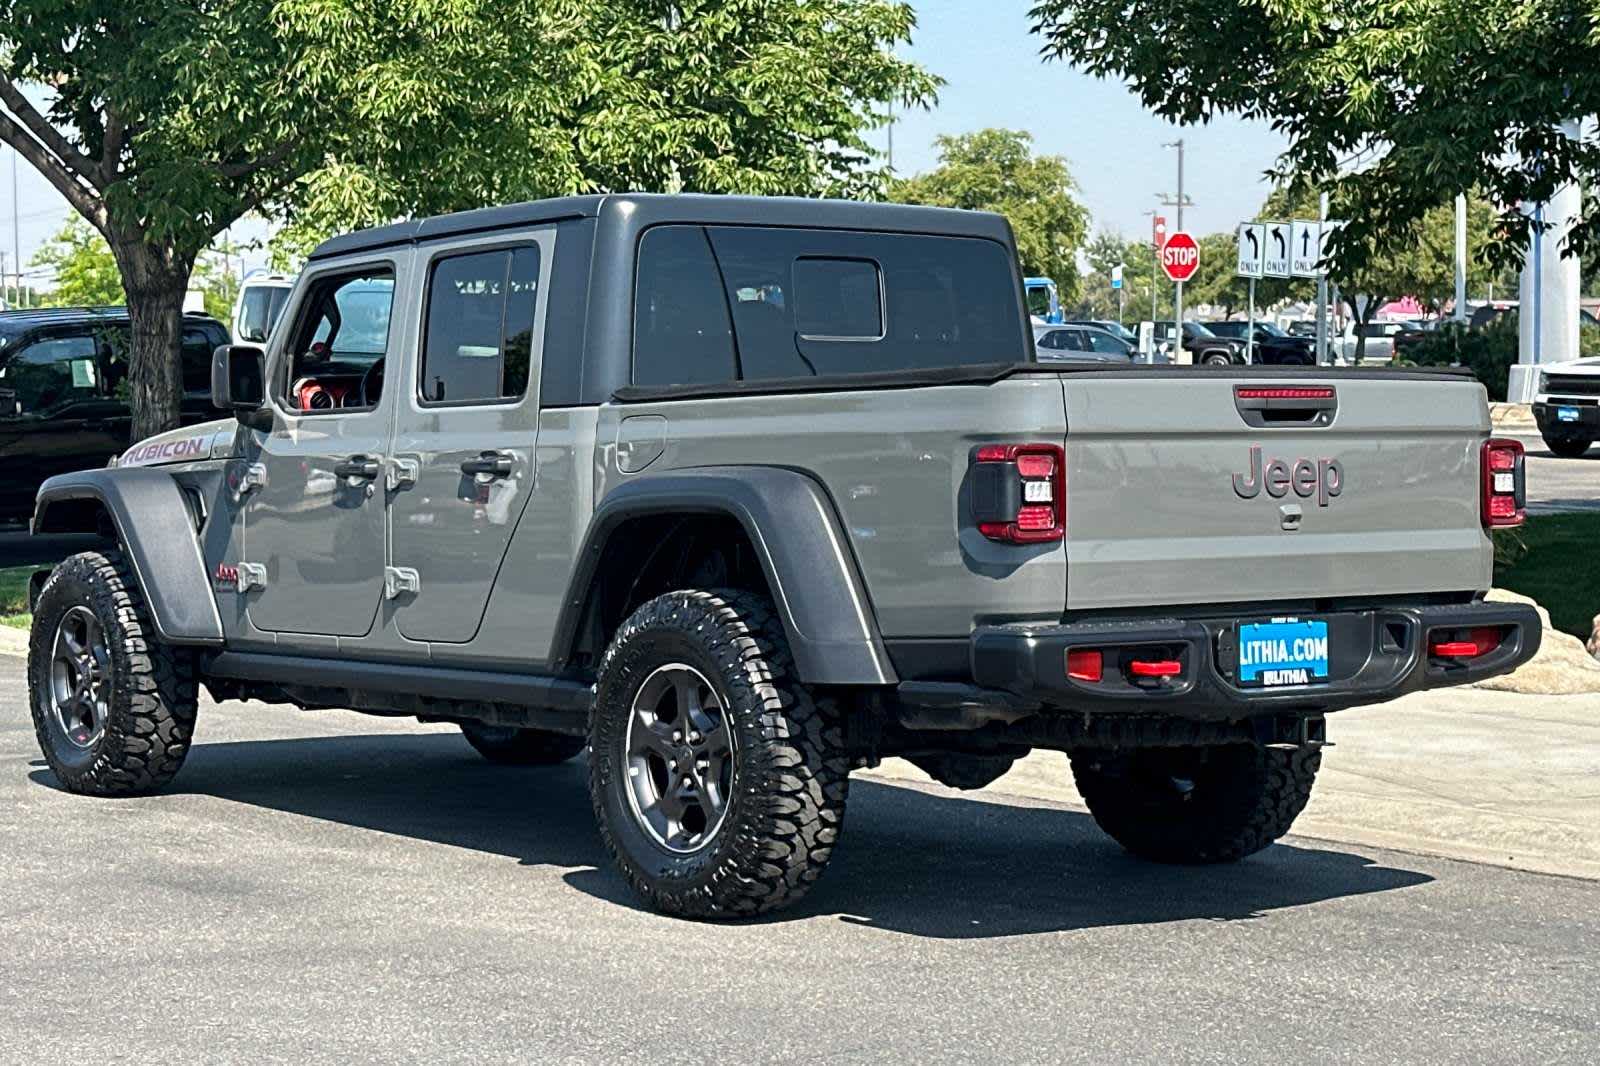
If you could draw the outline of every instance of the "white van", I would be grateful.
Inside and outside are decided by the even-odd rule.
[[[267,341],[283,310],[294,282],[293,276],[262,270],[256,270],[247,275],[242,282],[232,313],[231,329],[235,342],[262,344]]]

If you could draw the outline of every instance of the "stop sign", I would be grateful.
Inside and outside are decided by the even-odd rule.
[[[1176,282],[1186,281],[1196,273],[1199,265],[1199,251],[1197,243],[1189,233],[1179,230],[1168,237],[1161,251],[1161,261],[1162,269],[1170,279]]]

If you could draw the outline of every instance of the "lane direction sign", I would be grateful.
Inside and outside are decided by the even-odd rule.
[[[1266,238],[1263,267],[1264,276],[1283,278],[1291,277],[1291,225],[1287,222],[1269,222],[1265,224]]]
[[[1321,257],[1321,227],[1319,222],[1314,220],[1294,220],[1291,229],[1291,272],[1294,276],[1309,277],[1319,277],[1319,264]]]
[[[1259,278],[1263,277],[1267,240],[1266,232],[1267,226],[1261,223],[1241,223],[1238,230],[1238,242],[1237,275],[1250,278]]]

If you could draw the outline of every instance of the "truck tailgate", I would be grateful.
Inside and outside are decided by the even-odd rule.
[[[1270,378],[1254,374],[1065,374],[1068,609],[1072,611],[1486,590],[1492,578],[1492,546],[1480,519],[1480,447],[1490,430],[1482,387],[1470,381],[1393,374]],[[1274,386],[1335,390],[1326,423],[1279,421],[1299,412],[1275,412],[1265,424],[1235,392]]]

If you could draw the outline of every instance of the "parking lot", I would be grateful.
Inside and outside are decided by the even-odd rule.
[[[1541,514],[1569,511],[1600,511],[1600,446],[1592,447],[1586,456],[1575,459],[1561,458],[1553,456],[1535,431],[1517,430],[1505,434],[1523,443],[1527,456],[1528,509],[1530,513]]]
[[[173,792],[155,798],[106,802],[63,794],[39,758],[27,717],[21,661],[0,656],[0,1018],[0,1061],[779,1062],[1358,1060],[1420,1062],[1592,1062],[1600,1039],[1600,884],[1294,836],[1236,867],[1162,868],[1129,859],[1081,813],[1056,804],[857,778],[847,835],[824,881],[800,908],[766,921],[717,927],[642,912],[607,863],[593,826],[580,762],[545,771],[506,770],[482,762],[451,728],[245,704],[203,705],[199,741]]]

